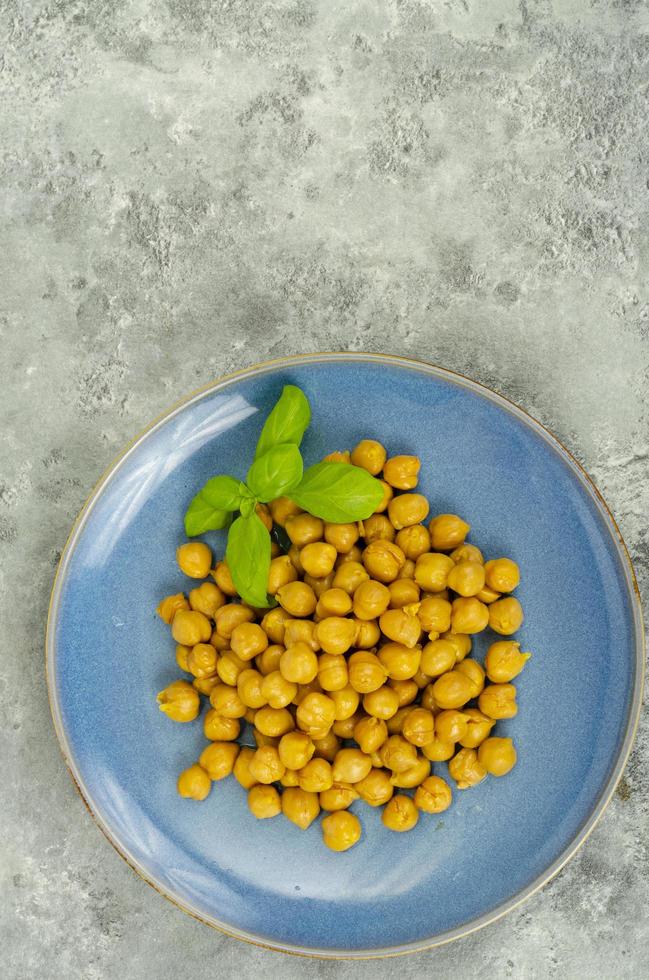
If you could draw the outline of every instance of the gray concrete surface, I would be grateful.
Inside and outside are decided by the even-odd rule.
[[[4,37],[0,46],[2,233],[0,256],[1,420],[0,456],[1,748],[0,953],[4,978],[105,980],[190,976],[330,978],[401,977],[640,978],[649,975],[648,737],[645,723],[617,796],[591,839],[560,876],[510,917],[461,942],[395,963],[337,964],[286,958],[224,938],[180,913],[138,879],[99,834],[71,785],[52,733],[43,674],[42,640],[50,585],[70,524],[96,479],[123,443],[175,399],[224,372],[287,352],[335,349],[384,350],[420,356],[473,376],[512,397],[554,430],[595,477],[619,520],[646,593],[649,585],[649,239],[649,5],[643,0],[420,0],[0,0]]]

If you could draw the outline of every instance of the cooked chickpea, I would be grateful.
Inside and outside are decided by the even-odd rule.
[[[323,792],[330,788],[333,784],[332,767],[328,761],[320,756],[309,761],[298,773],[298,785],[304,790],[308,792],[318,793]]]
[[[396,536],[395,542],[401,549],[407,559],[415,560],[424,554],[430,551],[430,536],[425,527],[420,524],[415,523],[407,526],[403,525]],[[392,500],[388,507],[393,507],[396,502],[410,495],[405,495],[402,497],[397,497]]]
[[[314,692],[307,695],[297,708],[296,716],[298,727],[314,739],[320,739],[326,736],[334,723],[335,715],[335,704],[330,698],[323,694]]]
[[[179,668],[189,674],[188,658],[192,648],[177,643],[175,652],[176,662]]]
[[[333,462],[340,463],[350,463],[350,452],[347,450],[343,451],[335,451],[330,453],[323,457],[323,461]]]
[[[327,735],[320,739],[314,739],[315,753],[315,757],[324,759],[333,764],[335,757],[341,746],[341,740],[332,729]]]
[[[211,789],[211,779],[207,772],[199,765],[195,764],[182,772],[178,778],[177,785],[177,791],[181,797],[202,801],[208,796]]]
[[[253,815],[258,819],[264,819],[271,818],[278,815],[282,810],[281,800],[280,795],[275,787],[268,785],[257,785],[250,788],[248,792],[248,806]]]
[[[416,487],[421,463],[419,457],[408,455],[401,455],[390,458],[386,461],[383,468],[383,476],[386,482],[395,489],[404,490],[411,490]]]
[[[281,797],[282,811],[285,816],[302,830],[306,830],[317,817],[320,811],[319,799],[317,794],[308,792],[298,787],[284,789]]]
[[[359,533],[357,525],[353,523],[342,524],[330,523],[325,523],[324,528],[324,538],[326,542],[334,547],[337,553],[342,554],[347,554],[356,543],[359,537]]]
[[[450,602],[443,598],[434,595],[428,596],[421,601],[417,612],[417,616],[423,630],[428,633],[433,632],[441,633],[448,631],[450,627],[452,607]]]
[[[357,651],[349,657],[348,665],[349,682],[353,689],[363,695],[380,689],[387,679],[387,670],[376,655],[368,651]]]
[[[411,680],[416,684],[418,690],[423,690],[428,687],[431,680],[430,676],[422,671],[420,663],[420,668]]]
[[[255,659],[255,664],[262,675],[266,676],[279,670],[279,664],[285,648],[282,644],[271,644],[260,654]]]
[[[293,581],[297,580],[298,573],[288,555],[285,554],[273,559],[270,564],[267,588],[269,595],[274,596],[281,587]]]
[[[198,715],[200,708],[200,698],[198,693],[191,684],[183,680],[177,680],[169,685],[156,696],[159,704],[159,710],[175,721],[184,723],[193,721]]]
[[[211,708],[205,714],[203,722],[203,731],[206,738],[212,741],[233,741],[237,739],[240,733],[240,723],[238,719],[221,717],[215,709]]]
[[[416,747],[401,735],[396,734],[390,736],[382,745],[379,749],[379,755],[382,761],[382,765],[394,772],[404,772],[417,762],[417,751]]]
[[[393,497],[388,506],[388,516],[393,527],[398,531],[404,528],[420,524],[429,514],[429,503],[423,495],[415,493],[408,493]]]
[[[191,684],[199,693],[209,697],[213,688],[221,681],[215,672],[214,674],[201,677],[195,677]]]
[[[448,631],[441,634],[439,638],[447,641],[454,646],[456,653],[456,662],[459,662],[465,658],[471,650],[472,646],[472,642],[471,637],[467,634],[455,633]]]
[[[317,601],[316,596],[312,588],[304,582],[296,581],[281,587],[278,591],[276,597],[281,606],[293,617],[303,617],[312,615],[315,610]]]
[[[408,647],[402,644],[394,642],[388,642],[379,650],[378,657],[389,678],[393,680],[407,680],[414,676],[419,668],[421,657],[421,647]]]
[[[281,777],[280,782],[283,787],[298,787],[298,772],[294,770],[286,769],[283,776]]]
[[[518,565],[510,559],[506,558],[499,558],[485,563],[486,583],[488,587],[500,593],[508,593],[514,590],[518,585],[520,581],[520,571]]]
[[[470,715],[455,709],[445,709],[435,716],[435,733],[438,738],[446,742],[458,742],[467,734]]]
[[[497,592],[485,585],[476,596],[480,601],[487,605],[489,605],[501,598],[501,593]]]
[[[481,712],[491,718],[497,720],[514,717],[518,711],[516,700],[516,688],[511,683],[487,685],[479,697],[478,705]]]
[[[396,692],[391,688],[387,686],[383,686],[375,690],[365,694],[362,701],[364,710],[367,714],[387,721],[394,716],[399,709],[399,698]]]
[[[210,573],[217,585],[226,596],[233,597],[237,597],[237,591],[234,585],[229,568],[225,560],[217,562],[216,566]]]
[[[368,755],[379,749],[382,744],[387,740],[388,736],[387,726],[384,720],[374,717],[368,716],[362,718],[356,722],[353,732],[353,737],[359,746],[362,752]]]
[[[353,736],[353,730],[356,723],[362,714],[360,711],[345,719],[335,721],[332,727],[332,731],[340,740],[350,740]]]
[[[292,715],[287,708],[276,709],[269,706],[264,706],[257,711],[255,717],[255,725],[261,734],[272,738],[276,738],[280,737],[294,729],[295,723]]]
[[[272,644],[283,644],[286,624],[291,618],[290,614],[280,607],[272,609],[265,614],[261,622],[261,626]]]
[[[488,607],[488,624],[493,631],[502,635],[510,635],[514,633],[519,629],[523,622],[524,617],[522,608],[519,601],[513,597],[508,597],[496,601]]]
[[[462,711],[468,718],[467,728],[466,732],[459,741],[460,745],[467,748],[477,748],[487,737],[494,726],[496,722],[477,709],[473,708],[466,708]]]
[[[359,795],[367,804],[373,807],[382,806],[390,800],[394,792],[394,788],[391,782],[389,773],[382,768],[372,768],[368,774],[355,785]]]
[[[176,613],[180,610],[188,610],[191,606],[182,592],[174,595],[169,595],[162,600],[157,607],[156,612],[165,623],[169,625],[171,624]]]
[[[316,678],[318,671],[318,659],[316,654],[309,645],[303,642],[299,642],[286,648],[280,659],[280,671],[285,680],[298,684],[308,684]]]
[[[369,581],[369,575],[361,563],[357,561],[349,561],[340,565],[336,571],[332,583],[332,587],[336,589],[341,589],[351,595],[353,595],[362,582]]]
[[[212,691],[210,695],[210,701],[211,705],[221,716],[235,719],[242,718],[246,712],[246,706],[240,698],[237,690],[225,684],[221,683],[216,686]]]
[[[421,670],[429,677],[437,677],[451,670],[456,665],[456,649],[452,643],[447,640],[439,639],[430,642],[423,647],[421,658]]]
[[[322,542],[314,542],[304,546],[300,552],[300,561],[305,573],[315,578],[322,578],[330,574],[333,570],[337,555],[336,549],[333,545]]]
[[[301,563],[300,556],[301,548],[297,545],[292,545],[287,553],[288,556],[298,576],[304,576],[305,573]]]
[[[379,626],[377,620],[366,620],[354,619],[356,626],[356,631],[353,646],[359,650],[366,651],[376,647],[381,637]]]
[[[456,670],[452,670],[440,676],[433,684],[433,694],[438,705],[443,709],[462,708],[472,697],[473,684],[470,678]]]
[[[394,773],[390,778],[390,782],[394,787],[402,789],[412,789],[418,786],[430,775],[431,767],[430,761],[423,756],[419,756],[413,765],[403,772],[399,773]]]
[[[343,852],[354,846],[361,837],[361,825],[359,819],[352,813],[346,810],[341,810],[329,814],[322,822],[322,831],[324,844],[335,852]]]
[[[383,497],[382,499],[376,508],[375,513],[383,513],[387,508],[394,494],[393,488],[384,480],[380,478],[379,482],[382,484],[383,490]]]
[[[360,583],[353,594],[353,609],[355,618],[367,621],[375,619],[387,610],[390,602],[390,593],[387,586],[378,581],[368,580]]]
[[[216,671],[218,660],[218,655],[214,647],[208,643],[197,643],[190,651],[186,658],[187,670],[196,678],[203,678],[214,675]]]
[[[479,548],[472,544],[465,542],[453,550],[449,556],[457,563],[467,561],[476,562],[480,564],[484,564],[484,558],[482,553]]]
[[[258,748],[249,763],[249,771],[256,781],[263,784],[270,784],[281,779],[286,767],[280,758],[277,746],[266,745]]]
[[[420,593],[419,586],[411,579],[398,579],[388,585],[388,589],[390,594],[390,609],[397,610],[406,607],[413,610],[418,606]]]
[[[368,471],[371,475],[376,476],[381,472],[386,461],[387,455],[386,451],[382,444],[374,440],[365,439],[358,443],[351,453],[351,463]]]
[[[486,606],[474,597],[461,597],[454,600],[452,604],[451,629],[454,633],[469,634],[475,634],[485,629],[490,619],[490,607]]]
[[[390,609],[379,616],[379,627],[386,637],[398,644],[411,649],[418,644],[421,633],[421,625],[417,617],[409,614],[406,609]]]
[[[247,708],[257,709],[268,703],[263,693],[263,684],[264,678],[261,673],[253,669],[248,669],[241,672],[237,681],[237,691],[242,701]]]
[[[409,679],[401,680],[390,679],[388,683],[391,688],[396,692],[399,699],[399,708],[412,704],[418,696],[419,690],[419,686],[413,677]]]
[[[306,698],[308,694],[315,693],[321,693],[322,689],[317,676],[309,683],[305,684],[299,684],[297,692],[292,702],[297,706]]]
[[[250,622],[244,622],[236,626],[232,631],[230,639],[231,650],[243,661],[249,661],[253,659],[267,648],[268,644],[268,638],[266,634],[258,624]]]
[[[316,627],[316,636],[321,648],[326,654],[341,655],[348,651],[353,644],[356,633],[356,626],[353,620],[340,617],[330,616],[320,621]]]
[[[286,679],[282,674],[280,670],[275,670],[263,677],[261,688],[261,694],[265,701],[270,707],[278,709],[286,707],[292,702],[297,692],[297,684]]]
[[[363,552],[363,564],[370,575],[379,582],[388,583],[398,578],[405,561],[405,556],[399,547],[390,541],[378,540],[369,544]]]
[[[434,716],[442,710],[436,702],[433,692],[434,682],[428,684],[423,688],[420,702],[420,706],[430,711]]]
[[[463,597],[476,596],[484,586],[485,580],[485,573],[483,565],[474,561],[464,560],[457,563],[450,571],[447,580],[448,587]]]
[[[301,513],[296,516],[291,517],[286,520],[285,529],[292,544],[301,549],[308,544],[321,541],[324,534],[324,524],[321,519],[306,513]]]
[[[330,588],[321,595],[316,606],[316,613],[322,620],[330,616],[343,617],[347,615],[352,609],[352,600],[349,594],[342,589],[338,588]]]
[[[279,497],[269,502],[268,506],[274,523],[282,527],[286,525],[286,521],[302,513],[302,509],[290,499],[286,497]]]
[[[206,616],[199,612],[191,610],[179,609],[174,616],[171,629],[173,639],[177,644],[192,647],[199,643],[206,643],[210,639],[212,632],[210,621]]]
[[[357,543],[346,553],[340,554],[336,562],[335,568],[336,570],[348,562],[360,563],[362,556],[362,549]],[[359,528],[356,529],[360,532]]]
[[[490,646],[485,657],[485,668],[489,680],[495,683],[506,683],[511,681],[521,672],[531,655],[530,653],[520,653],[520,643],[513,641],[497,641]]]
[[[409,704],[398,708],[396,713],[391,718],[387,720],[387,727],[389,735],[400,734],[402,733],[403,726],[406,719],[413,709]]]
[[[405,832],[414,828],[418,822],[419,816],[419,812],[411,798],[407,796],[399,794],[391,798],[385,807],[382,814],[382,822],[389,829],[399,832]]]
[[[247,664],[239,659],[232,651],[228,651],[219,658],[217,665],[217,674],[220,680],[226,685],[232,687],[236,686],[238,677],[243,670],[247,668]]]
[[[479,760],[475,749],[463,748],[448,762],[448,769],[451,776],[456,782],[458,789],[464,789],[469,788],[478,784],[486,777],[487,773],[485,768]]]
[[[342,782],[352,784],[356,783],[365,778],[372,767],[370,757],[359,749],[355,748],[343,748],[336,755],[333,765],[333,779],[337,782]]]
[[[427,592],[438,593],[446,588],[449,573],[454,566],[452,559],[440,553],[429,552],[418,556],[415,567],[415,580],[420,587]]]
[[[221,780],[231,774],[240,748],[238,744],[229,741],[225,742],[214,741],[207,745],[200,756],[199,763],[213,781]]]
[[[256,779],[250,774],[249,765],[251,760],[255,754],[255,750],[247,746],[242,746],[238,754],[233,769],[233,774],[235,778],[244,789],[248,790],[256,784]]]
[[[435,719],[430,711],[426,709],[418,707],[411,710],[404,721],[402,729],[402,735],[412,745],[421,747],[432,741],[435,735]]]
[[[284,646],[287,648],[299,643],[306,643],[315,653],[321,648],[317,638],[317,624],[310,620],[300,619],[290,619],[286,621],[284,633]]]
[[[447,782],[438,776],[432,775],[425,779],[417,789],[414,796],[414,802],[417,809],[427,813],[434,814],[444,812],[452,803],[452,791]]]
[[[344,721],[352,717],[356,712],[360,703],[360,695],[349,683],[345,687],[335,691],[328,691],[328,696],[333,700],[335,707],[335,722]]]
[[[226,597],[219,587],[214,582],[205,582],[193,589],[189,593],[189,605],[195,611],[201,612],[210,619],[214,618],[216,613],[226,602]]]
[[[443,551],[455,549],[462,544],[471,526],[456,515],[450,514],[442,514],[433,518],[429,524],[429,529],[433,551]]]
[[[176,557],[178,565],[183,573],[192,578],[205,578],[208,574],[212,566],[212,554],[210,548],[202,542],[195,541],[186,543],[178,547],[176,551]]]
[[[230,640],[236,627],[245,623],[251,623],[255,617],[253,610],[247,606],[241,604],[231,603],[220,608],[215,615],[215,628],[217,633],[225,639]]]
[[[257,728],[253,728],[253,736],[257,747],[260,747],[264,745],[273,745],[278,746],[281,737],[270,736],[262,733]]]
[[[300,770],[311,760],[315,751],[315,746],[312,739],[302,731],[291,731],[281,737],[279,742],[278,751],[280,760],[287,769]]]
[[[352,787],[350,784],[334,782],[332,786],[319,794],[319,802],[322,810],[333,812],[344,810],[348,808],[359,796],[356,787]]]
[[[331,692],[341,690],[347,686],[348,680],[347,662],[343,656],[326,653],[320,656],[318,660],[318,678],[323,691]]]
[[[422,752],[431,762],[442,762],[451,759],[455,751],[455,744],[452,742],[446,742],[436,737],[432,741],[422,746]]]
[[[498,777],[505,775],[513,768],[517,760],[517,754],[511,738],[504,738],[490,737],[481,743],[478,750],[478,759],[489,774]]]
[[[481,665],[475,660],[467,658],[457,664],[455,669],[461,673],[465,674],[470,680],[473,686],[471,697],[476,699],[483,689],[485,681],[485,672]]]

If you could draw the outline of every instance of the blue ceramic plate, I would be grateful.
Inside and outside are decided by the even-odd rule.
[[[381,955],[416,950],[460,936],[497,918],[538,888],[565,863],[588,834],[610,798],[627,758],[638,715],[641,691],[641,621],[632,569],[613,519],[582,469],[544,428],[512,404],[474,382],[423,363],[375,355],[337,354],[292,358],[250,369],[211,385],[156,421],[109,469],[87,503],[68,542],[54,586],[47,640],[48,678],[55,725],[70,770],[93,815],[114,846],[142,876],[183,909],[237,937],[279,949],[328,957]],[[395,452],[417,453],[422,459],[420,490],[431,500],[431,512],[458,512],[472,523],[471,539],[489,556],[510,555],[523,567],[519,594],[527,616],[519,638],[535,655],[518,681],[520,714],[498,728],[518,746],[519,764],[508,776],[456,794],[452,808],[439,817],[423,816],[414,832],[400,835],[383,828],[378,811],[355,803],[363,825],[363,841],[349,852],[336,856],[323,846],[318,822],[304,833],[282,818],[258,823],[247,810],[244,791],[232,778],[217,784],[205,804],[179,799],[174,785],[179,771],[196,760],[204,743],[201,722],[176,726],[158,711],[155,693],[179,675],[168,629],[154,613],[160,597],[187,587],[173,556],[183,538],[182,513],[199,486],[216,471],[244,475],[263,419],[288,381],[304,388],[315,415],[302,447],[308,463],[371,435]],[[222,532],[206,536],[218,555],[225,547]],[[490,638],[479,638],[480,656]]]

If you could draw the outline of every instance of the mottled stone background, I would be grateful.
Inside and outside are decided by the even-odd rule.
[[[649,583],[649,314],[647,281],[649,238],[649,4],[644,0],[40,0],[0,0],[3,36],[0,46],[2,245],[0,250],[1,424],[0,436],[1,744],[0,950],[4,978],[104,980],[201,976],[314,978],[467,977],[645,978],[649,973],[648,738],[642,728],[627,774],[598,829],[567,869],[516,913],[464,941],[395,963],[337,964],[286,958],[226,939],[180,913],[138,879],[99,834],[71,785],[52,733],[43,674],[44,621],[54,569],[72,520],[101,472],[124,443],[176,398],[225,372],[286,352],[349,349],[381,350],[420,356],[477,378],[510,396],[554,430],[594,476],[621,524],[645,592]]]

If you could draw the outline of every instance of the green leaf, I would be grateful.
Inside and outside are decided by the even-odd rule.
[[[300,484],[288,494],[293,501],[310,513],[327,521],[341,523],[365,519],[373,513],[383,498],[383,485],[365,470],[350,464],[331,462],[321,462],[307,469]]]
[[[286,494],[300,483],[303,473],[303,463],[299,448],[294,444],[286,443],[274,446],[252,464],[248,472],[247,479],[248,487],[259,501],[265,502]]]
[[[200,493],[207,502],[217,509],[233,512],[239,509],[242,494],[240,481],[230,476],[219,475],[212,478],[205,484]]]
[[[300,388],[292,385],[286,385],[283,389],[282,394],[266,420],[256,447],[255,460],[266,454],[274,446],[285,443],[291,443],[299,446],[304,433],[310,422],[311,416],[310,406],[308,400]]]
[[[272,604],[267,595],[268,578],[271,556],[271,541],[269,532],[255,512],[247,517],[240,516],[233,523],[229,532],[226,553],[226,559],[235,587],[243,600],[256,607],[266,607]]]
[[[229,476],[217,476],[208,481],[191,502],[186,512],[184,521],[185,531],[188,536],[195,536],[210,530],[218,530],[230,525],[232,518],[232,512],[239,509],[241,496],[239,488],[240,482]]]

